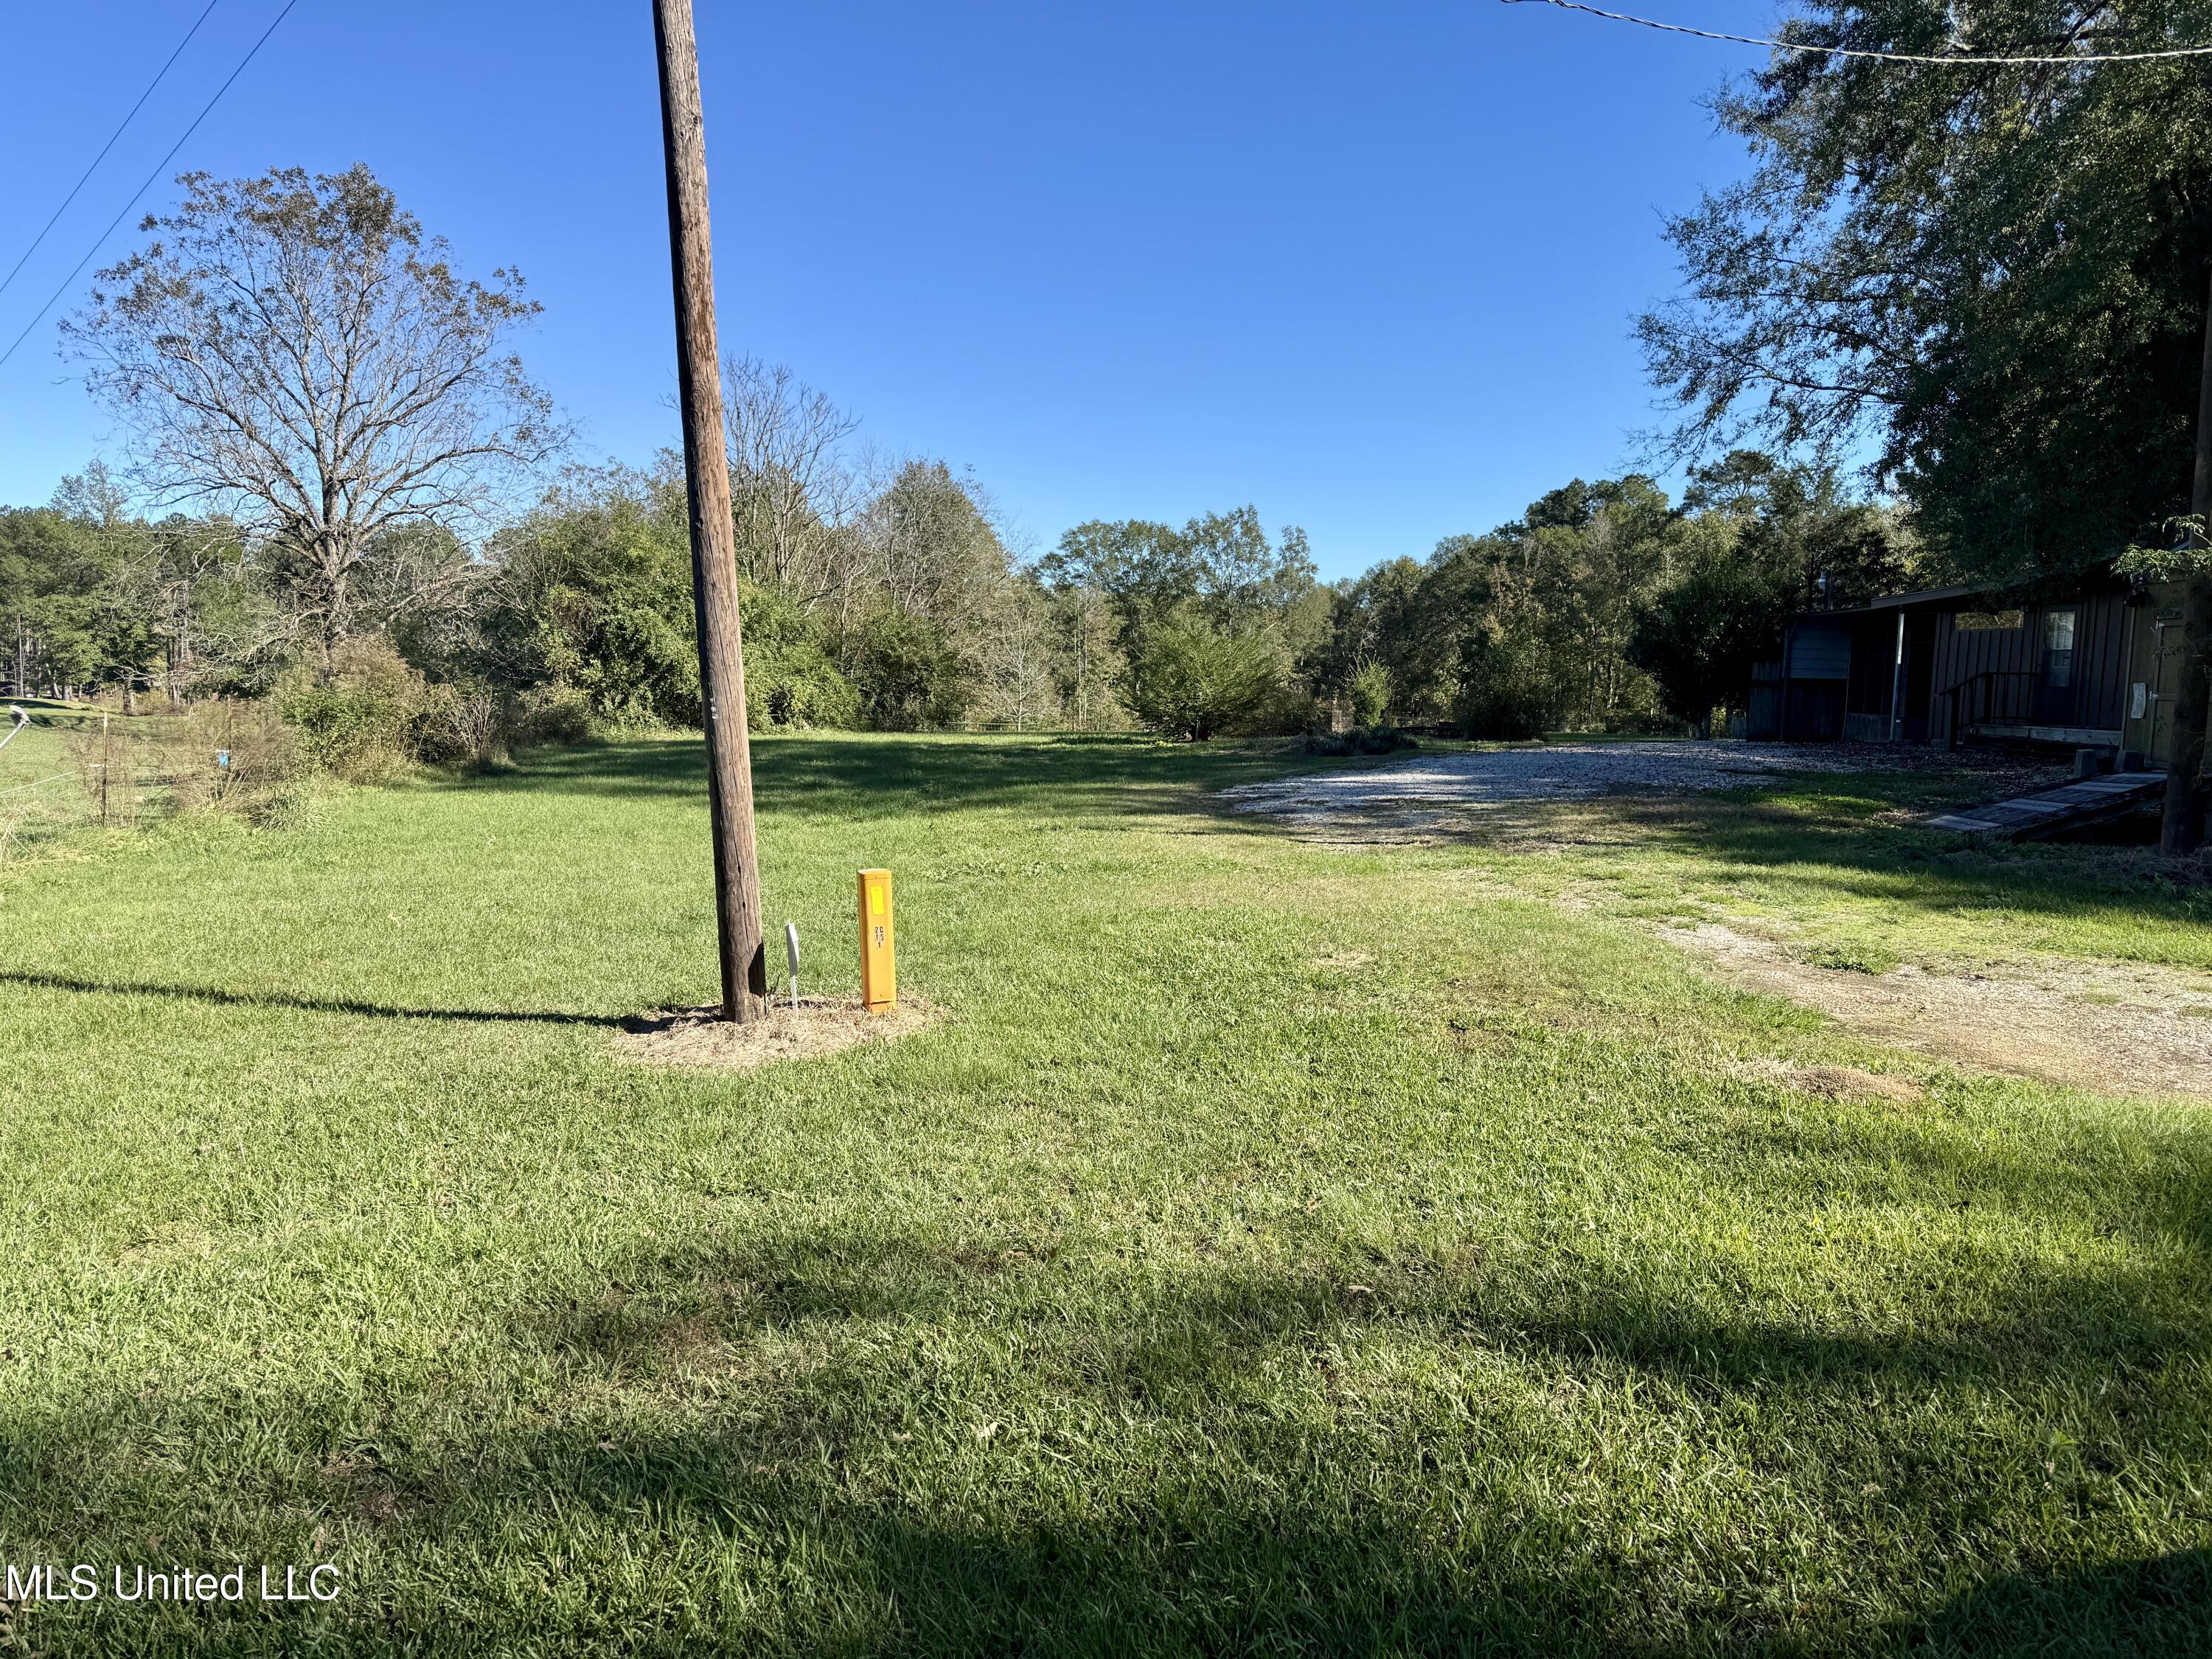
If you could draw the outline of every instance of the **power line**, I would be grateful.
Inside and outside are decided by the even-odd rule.
[[[220,0],[210,1],[115,130],[79,179],[4,279],[0,279],[0,294],[3,294],[100,165],[218,3]]]
[[[162,173],[167,167],[300,1],[288,0],[286,5],[193,120],[112,221],[4,353],[0,353],[0,367],[3,367],[64,294],[109,237]]]
[[[1930,65],[2082,65],[2212,56],[2212,45],[2121,53],[2086,53],[2043,56],[1956,53],[1914,54],[1819,45],[1708,31],[1607,10],[1571,0],[1502,0],[1503,3],[1541,3],[1652,29],[1719,41],[1751,45],[1803,54]]]

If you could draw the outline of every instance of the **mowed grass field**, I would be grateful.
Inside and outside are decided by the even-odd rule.
[[[799,922],[812,990],[854,989],[853,871],[896,869],[902,985],[948,1011],[921,1036],[738,1077],[642,1068],[614,1053],[614,1020],[713,994],[705,813],[696,742],[644,741],[538,756],[501,775],[343,795],[307,827],[257,833],[218,822],[91,839],[0,879],[0,1561],[152,1568],[337,1565],[330,1603],[21,1603],[0,1613],[0,1652],[132,1654],[2166,1653],[2212,1650],[2212,1137],[2202,1104],[2109,1097],[1959,1071],[1850,1039],[1814,1012],[1728,989],[1651,932],[1652,917],[1724,897],[1798,914],[1822,906],[1890,952],[2026,939],[2084,953],[2205,961],[2203,891],[2111,871],[2109,848],[1949,860],[1881,817],[1882,781],[1816,779],[1738,801],[1740,818],[1634,843],[1330,849],[1219,811],[1212,792],[1287,763],[1123,739],[813,737],[757,748],[769,923]],[[1791,1086],[1779,1061],[1909,1074],[1918,1099],[1829,1099]]]

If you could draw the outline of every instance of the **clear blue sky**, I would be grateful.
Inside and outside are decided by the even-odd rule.
[[[863,417],[865,439],[969,466],[1041,543],[1085,518],[1180,518],[1250,501],[1270,525],[1304,524],[1329,576],[1495,524],[1568,477],[1622,471],[1654,412],[1629,331],[1631,314],[1676,282],[1658,217],[1744,169],[1741,147],[1715,131],[1703,95],[1762,55],[1494,0],[1024,0],[698,1],[724,345],[790,366]],[[517,264],[547,310],[524,356],[583,430],[585,453],[641,460],[674,435],[670,307],[650,15],[646,0],[304,0],[167,171],[370,165],[472,270]],[[0,9],[0,274],[12,264],[205,0],[78,0]],[[213,18],[0,305],[3,349],[283,3],[222,0]],[[57,355],[51,316],[0,374],[0,502],[38,503],[114,437]],[[1650,0],[1667,17],[1756,33],[1772,15],[1761,0]],[[131,246],[135,214],[95,265]]]

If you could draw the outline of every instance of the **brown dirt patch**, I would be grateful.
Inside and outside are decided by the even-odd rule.
[[[719,1006],[648,1012],[624,1021],[613,1039],[618,1054],[643,1063],[746,1072],[781,1060],[816,1058],[864,1044],[887,1041],[923,1030],[942,1018],[942,1011],[921,999],[906,998],[888,1013],[871,1014],[850,1000],[802,997],[795,1010],[786,1000],[776,1003],[767,1019],[738,1025],[721,1021]]]
[[[1773,1081],[1824,1099],[1850,1102],[1880,1102],[1895,1105],[1909,1105],[1919,1102],[1926,1094],[1923,1085],[1909,1078],[1895,1074],[1878,1073],[1845,1066],[1825,1065],[1800,1066],[1776,1059],[1751,1062],[1741,1068],[1742,1075],[1765,1081]]]
[[[1859,1035],[1973,1067],[2113,1093],[2212,1097],[2212,1023],[2189,1012],[2212,995],[2205,975],[2145,964],[2024,962],[1993,966],[1984,972],[1953,975],[1911,964],[1881,975],[1821,968],[1798,959],[1786,945],[1710,924],[1665,930],[1662,936],[1701,955],[1730,981],[1818,1008]]]

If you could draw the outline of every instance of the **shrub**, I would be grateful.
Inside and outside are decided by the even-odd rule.
[[[387,781],[416,757],[416,726],[430,712],[431,696],[425,679],[382,640],[352,641],[337,649],[328,675],[295,669],[280,679],[274,696],[277,711],[298,733],[301,750],[310,763],[349,782]]]
[[[608,605],[599,607],[587,652],[575,670],[574,681],[588,695],[592,710],[604,721],[619,727],[656,728],[666,726],[698,726],[702,718],[696,644],[689,631],[652,606],[641,604]]]
[[[899,731],[946,727],[959,724],[973,696],[968,665],[933,621],[886,607],[873,613],[859,629],[851,652],[850,675],[863,720],[873,730]]]
[[[505,761],[507,744],[507,712],[500,696],[480,684],[449,684],[429,686],[425,708],[413,728],[413,746],[416,757],[434,765],[464,767],[493,764]]]
[[[547,745],[574,746],[590,742],[597,732],[591,703],[585,693],[571,685],[549,684],[533,687],[519,695],[506,712],[506,735],[509,744],[518,748]]]
[[[1297,736],[1329,733],[1334,723],[1331,708],[1304,687],[1287,682],[1278,685],[1249,713],[1223,729],[1237,735]]]
[[[1351,675],[1346,690],[1355,726],[1364,728],[1380,727],[1389,714],[1391,697],[1391,678],[1388,668],[1382,663],[1370,660],[1362,663]]]
[[[1632,712],[1613,716],[1606,722],[1606,730],[1609,734],[1653,737],[1681,738],[1687,728],[1696,726],[1698,722],[1686,722],[1666,714]]]
[[[1395,726],[1381,726],[1352,729],[1340,733],[1310,734],[1298,746],[1299,752],[1316,756],[1349,757],[1385,754],[1419,748],[1419,740],[1411,734]]]
[[[1256,633],[1224,631],[1196,617],[1183,617],[1150,630],[1133,649],[1125,680],[1124,700],[1140,722],[1153,731],[1191,741],[1200,741],[1251,720],[1279,690],[1284,679],[1280,654],[1273,641]]]
[[[316,796],[312,774],[296,732],[267,702],[222,698],[193,704],[182,716],[161,721],[157,763],[176,811],[219,811],[238,814],[257,823],[280,824],[297,822],[312,806]]]
[[[748,647],[744,668],[748,724],[755,730],[777,726],[800,728],[853,726],[860,723],[860,697],[854,686],[819,647],[807,641],[772,643],[758,650]]]

